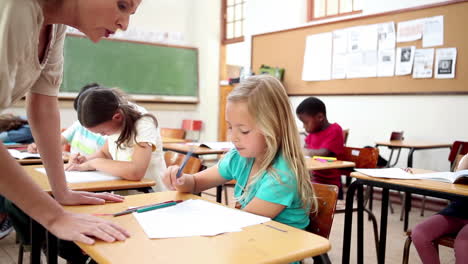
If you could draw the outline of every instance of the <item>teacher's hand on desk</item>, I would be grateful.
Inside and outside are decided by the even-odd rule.
[[[70,205],[91,204],[95,205],[104,204],[106,201],[111,202],[122,202],[124,199],[124,197],[119,195],[108,193],[95,193],[89,192],[68,190],[58,195],[54,193],[54,197],[60,204],[65,205]]]
[[[84,243],[89,245],[94,244],[95,240],[92,237],[100,239],[106,242],[122,241],[131,236],[126,230],[113,223],[93,216],[80,214],[75,214],[63,211],[64,212],[50,222],[51,223],[45,227],[55,235],[61,239]]]

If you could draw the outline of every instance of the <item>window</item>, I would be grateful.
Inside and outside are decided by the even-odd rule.
[[[244,31],[245,9],[245,0],[222,0],[222,40],[223,44],[228,44],[238,42],[242,42],[244,39]]]
[[[347,15],[361,13],[362,11],[362,7],[361,5],[363,0],[308,0],[308,21],[334,17]]]

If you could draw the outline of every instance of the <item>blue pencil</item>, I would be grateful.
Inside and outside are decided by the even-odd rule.
[[[182,164],[179,169],[176,175],[176,178],[180,178],[182,176],[184,167],[185,167],[188,162],[188,161],[193,153],[193,148],[189,150],[186,155],[184,160],[183,160]]]

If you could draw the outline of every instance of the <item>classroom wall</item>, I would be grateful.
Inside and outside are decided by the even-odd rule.
[[[350,129],[348,141],[349,146],[361,147],[367,145],[374,145],[375,141],[388,139],[392,131],[404,131],[406,139],[411,140],[450,143],[456,140],[468,140],[468,124],[463,118],[468,115],[466,104],[468,100],[468,95],[412,95],[410,96],[320,96],[327,106],[329,121],[338,123],[345,129]],[[257,1],[248,1],[246,26],[248,34],[256,34],[279,30],[304,25],[306,20],[306,0],[281,1],[255,0]],[[445,1],[438,0],[363,0],[363,15],[377,13]],[[449,149],[415,151],[413,166],[423,168],[437,170],[449,170],[449,164],[447,160]],[[228,49],[227,64],[250,65],[250,41],[246,42]],[[294,108],[306,97],[300,96],[291,96],[291,101]],[[403,150],[398,166],[406,167],[407,150]],[[381,148],[382,156],[388,157],[388,149]],[[302,125],[296,120],[301,129]],[[314,22],[321,23],[326,21]]]
[[[199,119],[203,120],[202,140],[217,140],[217,126],[218,112],[212,110],[218,107],[219,52],[220,26],[220,1],[206,0],[143,0],[136,14],[131,17],[129,29],[136,29],[149,31],[170,32],[181,32],[187,45],[199,47],[199,95],[200,103],[196,105],[172,104],[144,104],[149,110],[157,116],[161,127],[170,127],[179,128],[183,119]],[[66,103],[61,107],[62,127],[67,127],[77,118],[71,104]],[[22,114],[24,113],[23,104],[19,104],[6,111]]]

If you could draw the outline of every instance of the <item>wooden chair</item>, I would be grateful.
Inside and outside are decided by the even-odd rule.
[[[171,128],[161,128],[160,131],[162,137],[180,139],[184,139],[185,137],[185,130],[181,129]]]
[[[165,161],[167,166],[177,165],[181,165],[186,155],[179,153],[171,151],[166,151],[164,154]],[[202,161],[199,159],[191,156],[183,170],[183,173],[189,174],[193,174],[198,172],[202,170],[203,166],[202,165]]]
[[[309,215],[310,221],[309,225],[307,226],[305,230],[312,233],[316,234],[328,239],[330,234],[334,217],[338,195],[338,187],[334,185],[321,184],[317,183],[312,183],[317,200],[317,206],[316,210],[311,210]],[[315,263],[331,263],[327,256],[318,256],[313,258]]]
[[[346,145],[349,133],[349,129],[344,129],[343,132],[344,145]]]

